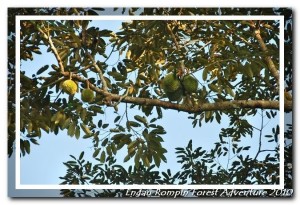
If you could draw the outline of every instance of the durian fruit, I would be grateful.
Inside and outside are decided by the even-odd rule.
[[[193,93],[197,92],[198,86],[198,80],[194,77],[191,75],[187,75],[185,76],[184,77],[182,83],[184,88],[187,93]]]
[[[87,102],[92,102],[94,99],[94,94],[93,90],[89,89],[83,89],[81,93],[81,97],[82,101]]]
[[[166,75],[162,82],[162,86],[163,90],[167,93],[175,92],[176,91],[180,88],[181,88],[181,82],[176,77],[174,74],[175,73],[171,73],[167,75]]]
[[[169,100],[171,101],[175,101],[180,102],[182,100],[183,92],[182,88],[180,86],[179,89],[178,89],[173,92],[166,92],[166,94]]]
[[[74,95],[77,91],[77,85],[73,80],[69,79],[70,80],[65,80],[61,85],[62,90],[70,95]]]

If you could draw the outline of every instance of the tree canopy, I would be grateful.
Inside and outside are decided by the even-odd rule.
[[[91,26],[92,20],[20,20],[20,42],[15,42],[16,34],[14,23],[15,15],[100,15],[106,9],[94,8],[20,8],[9,10],[8,27],[8,115],[8,155],[13,154],[15,137],[15,97],[20,98],[20,148],[22,156],[30,153],[30,147],[39,144],[39,139],[47,133],[58,134],[65,129],[70,137],[92,139],[94,152],[92,157],[99,162],[94,164],[87,160],[84,152],[79,151],[77,156],[71,155],[69,161],[65,162],[66,174],[60,178],[63,184],[279,184],[279,133],[284,131],[285,143],[285,188],[292,188],[292,125],[288,123],[285,130],[276,120],[271,134],[263,132],[266,123],[278,118],[279,110],[279,90],[284,86],[284,112],[291,115],[292,107],[292,10],[280,8],[276,9],[199,8],[116,8],[112,11],[132,15],[276,15],[285,15],[285,25],[280,25],[279,20],[141,20],[123,21],[118,31]],[[182,147],[177,147],[175,154],[183,169],[173,174],[170,169],[156,171],[162,163],[167,163],[166,153],[170,150],[162,145],[164,138],[168,133],[160,122],[166,112],[186,112],[193,127],[200,127],[205,123],[222,123],[225,119],[229,119],[229,126],[224,127],[219,134],[219,139],[211,150],[193,146],[192,140]],[[65,196],[124,196],[124,190],[62,190],[61,194]],[[22,69],[22,62],[27,61],[35,62],[35,55],[51,54],[56,60],[51,64],[47,64],[36,70]],[[284,85],[280,84],[279,65],[280,26],[284,26]],[[16,43],[20,43],[20,85],[16,85],[15,48]],[[258,135],[257,147],[246,146],[242,143],[243,139],[253,137],[254,129]],[[100,117],[108,113],[114,116],[114,123],[109,125]],[[254,127],[248,120],[253,116],[261,121],[261,127]],[[124,163],[133,163],[127,168],[122,164],[118,164],[116,159],[122,157]],[[264,149],[264,143],[276,143],[272,149]],[[227,167],[223,167],[216,159],[227,160]],[[127,150],[127,156],[117,155],[122,148]],[[20,86],[20,96],[15,96],[15,86]],[[115,63],[108,63],[114,56],[118,56]],[[136,111],[132,117],[128,115],[134,107]],[[255,154],[250,156],[248,150],[254,150]]]

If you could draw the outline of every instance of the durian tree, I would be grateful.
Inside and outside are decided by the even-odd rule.
[[[279,65],[279,21],[269,20],[142,20],[124,21],[118,31],[91,26],[92,20],[21,20],[20,25],[20,42],[15,42],[14,15],[98,15],[106,10],[97,8],[18,8],[9,10],[8,27],[8,155],[13,154],[15,137],[15,86],[20,86],[20,111],[21,151],[22,155],[30,154],[30,147],[38,145],[39,139],[48,133],[59,134],[62,130],[67,130],[68,135],[80,138],[92,139],[93,156],[99,163],[95,164],[85,160],[84,152],[78,151],[78,157],[71,156],[73,161],[66,162],[67,172],[61,179],[63,184],[131,184],[135,183],[154,184],[278,184],[279,166],[279,125],[274,126],[272,133],[262,135],[264,127],[253,127],[247,117],[260,115],[262,119],[271,120],[278,115],[279,105],[279,88],[283,85],[285,90],[284,107],[286,113],[292,112],[292,50],[291,11],[287,9],[255,9],[163,8],[117,8],[113,11],[133,15],[216,15],[220,14],[225,15],[285,15],[285,40],[284,84],[280,84]],[[223,128],[213,149],[209,150],[193,146],[192,140],[185,146],[176,148],[178,163],[182,164],[182,170],[172,174],[170,170],[154,171],[163,163],[167,163],[166,153],[170,150],[161,144],[168,133],[159,122],[167,112],[184,112],[189,114],[190,123],[195,127],[201,127],[205,123],[221,123],[224,118],[229,119],[229,126]],[[35,55],[44,55],[45,52],[52,55],[56,61],[35,70],[34,76],[22,71],[22,61],[35,61]],[[291,189],[291,177],[292,169],[286,165],[292,162],[292,154],[291,137],[292,125],[288,125],[285,135],[285,167],[286,187]],[[62,190],[63,196],[122,196],[122,190],[106,190],[100,193],[95,190]],[[247,156],[247,151],[254,147],[241,145],[243,138],[251,138],[255,129],[259,130],[260,135],[254,157]],[[20,85],[15,85],[15,43],[20,43],[20,56],[21,60]],[[101,118],[109,109],[113,110],[114,124],[107,125]],[[261,147],[262,138],[278,144],[273,150],[266,150]],[[228,161],[228,168],[222,167],[215,159],[230,155],[236,156]],[[121,156],[126,163],[132,163],[127,170],[116,161]],[[114,54],[120,56],[114,64],[107,63]],[[128,112],[134,108],[137,112],[132,119],[128,117]],[[118,152],[123,149],[127,149],[127,155],[119,156]],[[262,153],[268,153],[263,159],[259,157]]]

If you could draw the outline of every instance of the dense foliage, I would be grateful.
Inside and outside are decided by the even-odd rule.
[[[20,43],[20,61],[35,61],[34,56],[51,53],[57,61],[50,65],[45,65],[30,75],[21,66],[20,79],[20,109],[21,155],[30,154],[30,149],[44,133],[59,133],[65,129],[70,137],[93,139],[94,156],[98,163],[94,164],[84,158],[84,152],[80,152],[65,163],[68,172],[62,178],[62,184],[277,184],[279,180],[279,132],[283,129],[276,124],[270,133],[264,133],[264,121],[278,119],[279,101],[279,86],[285,86],[285,112],[290,114],[292,107],[292,19],[291,9],[227,9],[174,8],[114,9],[114,11],[134,15],[285,15],[285,40],[284,85],[279,85],[279,21],[273,20],[142,20],[124,21],[119,31],[114,31],[90,26],[90,20],[58,20],[40,21],[24,20],[20,22],[20,42],[15,42],[16,33],[14,26],[15,15],[98,15],[106,9],[60,8],[25,8],[23,9],[9,9],[8,27],[8,94],[9,98],[8,143],[9,157],[13,152],[15,137],[15,43]],[[194,147],[191,139],[186,146],[175,148],[178,161],[182,166],[182,170],[172,174],[171,170],[156,171],[162,163],[167,163],[166,154],[169,148],[161,146],[167,131],[158,122],[169,110],[176,110],[188,113],[193,127],[200,126],[204,123],[222,123],[225,116],[229,118],[229,126],[223,128],[213,149],[207,151],[201,147]],[[292,188],[292,124],[285,131],[285,188]],[[123,196],[125,190],[62,190],[63,196]],[[177,96],[170,95],[163,86],[163,78],[168,75],[178,80],[174,90]],[[259,134],[257,147],[243,146],[240,142],[245,138],[253,137],[254,128]],[[124,163],[133,162],[127,169],[117,163],[118,153],[122,149],[127,149],[127,154],[124,158]],[[110,115],[115,115],[114,124],[104,123],[100,116],[108,112],[106,108],[114,108]],[[261,122],[261,127],[255,127],[248,122],[248,116],[256,116]],[[72,80],[77,86],[68,85],[72,92],[68,94],[61,86],[67,80]],[[193,82],[192,89],[185,89],[188,82],[183,80],[189,76],[199,82]],[[85,89],[92,91],[92,97],[82,100],[81,93]],[[277,143],[273,149],[264,149],[262,145],[264,141]],[[113,55],[119,56],[116,64],[108,64]],[[222,166],[216,159],[226,159],[227,167]],[[129,115],[131,107],[139,111],[133,116]],[[254,157],[247,154],[250,149],[255,150]]]

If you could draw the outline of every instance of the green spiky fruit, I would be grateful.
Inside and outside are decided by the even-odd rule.
[[[190,93],[194,93],[197,92],[198,86],[198,80],[194,77],[191,75],[187,75],[183,78],[183,82],[182,83],[184,88],[186,92]]]
[[[90,89],[83,89],[81,93],[81,97],[82,101],[87,102],[92,102],[94,99],[94,92]]]
[[[176,101],[178,102],[182,100],[183,92],[182,88],[180,86],[180,88],[173,92],[166,92],[166,94],[169,100],[172,101]]]
[[[77,84],[72,80],[65,80],[62,84],[61,86],[62,90],[70,95],[74,95],[77,91]]]
[[[176,77],[173,73],[169,73],[171,74],[166,75],[162,82],[162,86],[163,90],[167,93],[168,92],[174,92],[178,90],[180,87],[181,89],[181,83]]]

